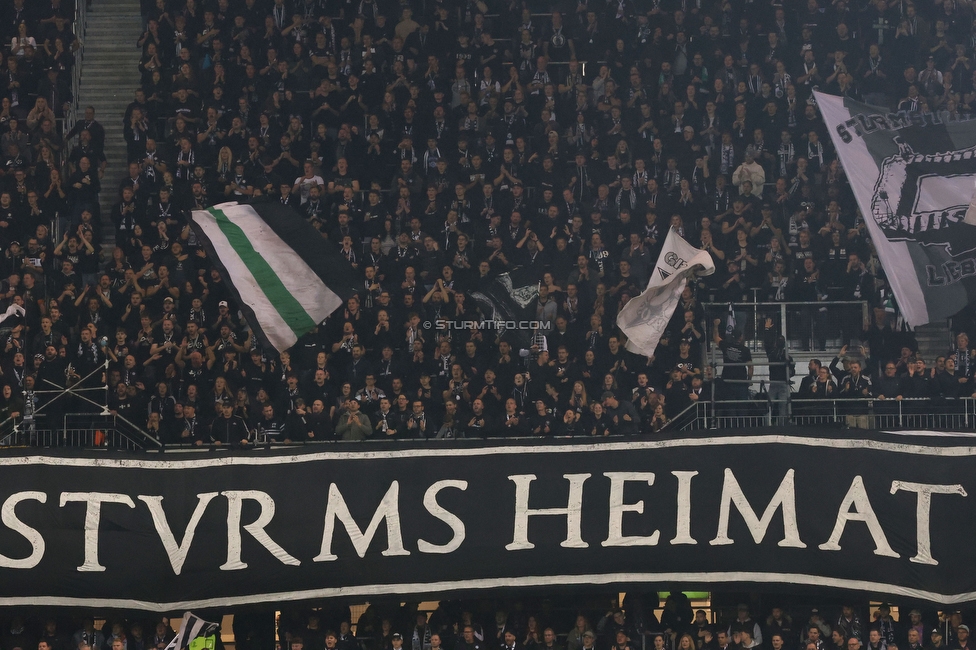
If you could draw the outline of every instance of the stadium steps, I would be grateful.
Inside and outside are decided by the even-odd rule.
[[[933,366],[937,357],[945,354],[950,349],[952,342],[948,327],[944,321],[940,323],[931,323],[915,328],[915,333],[919,348],[919,353],[929,367]]]
[[[94,106],[97,120],[104,126],[106,132],[105,153],[108,164],[102,180],[101,203],[105,244],[114,242],[114,229],[109,222],[108,213],[117,199],[117,187],[126,172],[126,148],[123,134],[122,117],[139,83],[138,65],[141,52],[136,45],[142,30],[139,0],[95,0],[88,12],[84,59],[79,94],[80,107]]]

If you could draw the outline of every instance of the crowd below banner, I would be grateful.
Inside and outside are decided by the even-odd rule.
[[[834,609],[808,609],[793,611],[775,604],[762,616],[753,615],[745,603],[711,617],[705,610],[693,610],[686,594],[671,592],[660,610],[655,596],[649,609],[640,598],[628,597],[625,609],[613,607],[604,612],[564,608],[543,613],[520,603],[467,603],[443,600],[434,612],[418,611],[417,605],[372,605],[354,622],[348,606],[336,604],[313,610],[285,609],[275,621],[271,614],[235,615],[233,630],[237,649],[250,650],[273,646],[289,650],[636,650],[645,648],[659,650],[963,650],[971,647],[970,630],[959,610],[928,614],[914,608],[896,619],[884,602],[869,616],[860,601],[846,600]],[[36,613],[11,617],[0,632],[0,650],[164,650],[174,637],[180,620],[109,617],[96,626],[94,616],[67,623],[67,619]],[[232,632],[224,628],[216,646],[222,648],[221,636]]]
[[[55,399],[51,390],[107,387],[108,408],[169,443],[203,445],[279,440],[638,434],[658,431],[711,387],[702,349],[718,344],[726,361],[718,396],[748,399],[754,361],[741,329],[705,322],[701,303],[785,302],[865,301],[873,321],[838,325],[848,349],[812,368],[796,397],[968,397],[976,363],[965,333],[976,331],[976,317],[970,307],[952,321],[960,337],[943,359],[920,360],[913,334],[906,329],[811,94],[814,87],[902,111],[941,112],[962,121],[974,106],[976,20],[966,2],[795,3],[693,0],[555,5],[494,0],[425,3],[159,0],[145,3],[139,88],[123,119],[129,166],[125,179],[104,179],[103,129],[90,108],[68,134],[66,166],[52,165],[44,122],[25,110],[19,69],[60,12],[10,0],[1,26],[17,32],[0,92],[13,120],[0,118],[7,175],[0,197],[0,309],[15,301],[28,310],[24,322],[1,332],[2,416],[75,412],[107,399],[94,389]],[[281,356],[260,348],[188,223],[189,212],[227,201],[278,200],[301,212],[361,275],[360,294]],[[711,255],[719,271],[689,287],[659,348],[649,357],[627,353],[614,327],[619,308],[645,287],[669,227]],[[526,314],[536,324],[528,346],[512,334],[470,328],[484,316],[469,294],[516,268],[530,270],[540,287]],[[749,333],[766,341],[771,382],[785,385],[788,350],[777,325]],[[118,198],[108,215],[98,205],[107,194]]]

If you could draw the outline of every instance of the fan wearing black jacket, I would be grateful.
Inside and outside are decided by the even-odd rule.
[[[285,430],[287,435],[283,442],[303,442],[307,440],[331,440],[333,437],[331,433],[331,422],[329,422],[329,430],[323,429],[327,417],[316,417],[315,406],[309,409],[302,398],[298,398],[295,402],[295,408],[290,411],[286,417]],[[317,413],[324,414],[324,408],[320,400],[316,400],[322,406]]]
[[[250,433],[246,424],[243,419],[233,413],[233,404],[229,401],[224,401],[220,407],[220,416],[215,418],[211,426],[210,442],[215,445],[233,445],[248,446],[250,442]]]
[[[529,432],[529,425],[527,417],[518,411],[516,400],[513,398],[508,398],[505,403],[505,412],[501,417],[501,426],[505,437],[520,437],[527,436]]]
[[[794,366],[792,358],[786,350],[786,340],[779,332],[771,318],[766,318],[764,330],[764,347],[769,363],[769,396],[771,403],[775,404],[776,415],[782,418],[788,417],[788,406],[791,380],[794,370]]]

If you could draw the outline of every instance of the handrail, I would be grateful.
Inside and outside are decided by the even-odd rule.
[[[134,449],[161,448],[164,443],[121,415],[104,412],[97,413],[67,413],[59,415],[57,420],[49,420],[47,416],[38,415],[33,421],[25,424],[23,417],[9,417],[0,423],[0,448],[21,445],[48,444],[52,436],[43,434],[60,434],[69,431],[77,432],[82,431],[94,434],[98,432],[105,434],[114,433],[130,447]],[[80,427],[69,425],[73,417],[87,423]]]
[[[115,413],[114,417],[117,421],[121,421],[123,423],[134,433],[140,436],[145,441],[147,441],[157,448],[162,447],[162,442],[157,438],[137,425],[136,425],[121,415]]]
[[[682,431],[702,429],[745,428],[761,426],[845,425],[849,427],[879,429],[931,429],[947,435],[976,435],[970,431],[976,418],[976,400],[972,397],[908,397],[904,398],[810,397],[788,396],[786,400],[775,400],[768,394],[752,399],[725,399],[710,401],[699,401],[689,407],[695,413],[690,415],[683,411],[684,420],[676,429]],[[784,404],[788,409],[783,413]]]
[[[818,339],[821,346],[827,338],[824,334],[840,329],[836,327],[827,330],[829,324],[837,325],[832,319],[840,314],[841,318],[854,317],[856,309],[861,313],[857,316],[861,322],[858,332],[869,323],[868,304],[865,300],[826,300],[814,302],[790,301],[754,301],[730,302],[702,301],[704,325],[710,332],[715,318],[722,319],[730,303],[734,312],[747,312],[741,323],[736,324],[745,331],[750,332],[751,350],[757,350],[763,328],[760,317],[772,318],[778,320],[779,334],[786,336],[789,346],[789,341],[798,337],[794,333],[812,345]],[[790,326],[790,316],[803,316],[806,329],[794,318],[794,324]],[[821,313],[828,312],[825,316],[817,318],[806,318],[811,314],[811,310]],[[715,346],[709,346],[710,354],[715,357]],[[795,332],[791,331],[792,327],[798,328]]]
[[[394,439],[369,439],[350,441],[340,440],[314,440],[285,442],[281,441],[269,441],[265,443],[248,445],[248,449],[269,449],[315,447],[324,447],[334,445],[357,444],[393,444],[417,442],[422,442],[434,444],[446,444],[454,442],[459,439],[417,438]],[[240,449],[239,445],[222,444],[218,445],[208,443],[200,445],[188,443],[172,443],[165,446],[166,453],[180,451],[192,451],[205,450],[209,451],[226,450],[230,451]],[[493,437],[458,438],[462,440],[482,441],[487,440],[568,440],[591,439],[593,436],[524,436],[497,438]],[[599,439],[630,440],[638,439],[641,435],[610,434],[605,436],[600,436]]]
[[[702,429],[737,428],[777,425],[781,426],[850,424],[852,418],[863,428],[892,429],[931,429],[956,432],[950,435],[976,435],[968,431],[976,417],[976,398],[965,397],[936,400],[932,398],[911,398],[895,399],[830,397],[791,401],[792,411],[786,415],[774,414],[771,400],[756,399],[718,400],[713,404],[707,401],[695,402],[668,420],[662,431],[677,432]],[[231,452],[240,448],[236,445],[186,444],[182,443],[163,445],[124,418],[115,415],[115,420],[140,433],[152,443],[148,449],[117,427],[113,431],[121,438],[115,438],[115,448],[172,453],[189,452]],[[445,444],[434,438],[394,440],[370,439],[359,441],[323,440],[283,442],[275,441],[248,447],[254,449],[328,448],[335,445],[360,444],[407,444],[421,442],[432,445]],[[10,433],[0,439],[0,448],[18,445],[60,446],[50,429],[39,428],[36,432],[37,440],[11,440]],[[591,439],[591,436],[521,436],[503,438],[510,441],[549,441]],[[647,439],[648,433],[633,435],[614,434],[604,437],[619,441]],[[0,423],[0,430],[10,426],[14,418],[8,418]],[[73,446],[95,447],[90,442]],[[119,440],[134,443],[128,446],[120,444]]]
[[[808,302],[800,301],[740,301],[732,302],[733,308],[740,306],[749,307],[778,306],[783,305],[790,306],[790,305],[811,307],[816,306],[857,305],[863,305],[867,302],[863,300],[830,300],[826,301]],[[702,302],[702,307],[709,307],[728,308],[729,302]]]
[[[701,400],[693,403],[669,419],[662,430],[675,432],[714,428],[744,428],[773,425],[788,426],[815,424],[849,424],[847,418],[861,418],[863,426],[882,429],[909,428],[930,428],[942,431],[967,431],[976,419],[976,398],[967,396],[952,398],[931,397],[881,398],[838,397],[793,398],[789,401],[790,413],[774,413],[775,402],[768,394],[766,398]],[[97,448],[95,432],[103,432],[106,442],[101,446],[108,448],[163,452],[236,450],[238,445],[190,444],[165,444],[124,417],[116,414],[87,413],[62,415],[61,427],[52,427],[42,420],[35,423],[35,428],[23,428],[22,418],[9,417],[0,422],[0,448],[20,446],[62,446],[58,438],[62,433],[87,431],[86,437],[78,436],[66,446]],[[248,447],[256,450],[310,447],[323,448],[348,443],[414,443],[421,439],[390,440],[385,438],[360,441],[320,440],[283,442],[273,441]],[[515,436],[504,440],[558,440],[591,439],[591,436]],[[613,434],[604,437],[622,441],[648,438],[646,432],[633,435]],[[82,428],[68,426],[71,417],[93,418],[97,420]],[[422,439],[426,444],[439,445],[438,439]],[[108,418],[107,422],[98,422],[98,418]]]
[[[878,402],[882,403],[905,402],[930,402],[937,400],[949,403],[964,402],[976,402],[976,398],[971,396],[949,397],[904,397],[900,398],[864,397],[846,397],[838,396],[807,398],[794,396],[794,400],[798,403],[805,404],[813,404],[834,401],[848,403],[858,402],[869,403]],[[715,402],[719,404],[732,404],[741,403],[756,404],[756,399],[723,399]],[[720,380],[724,383],[729,380]]]
[[[62,127],[64,136],[70,130],[77,119],[79,112],[80,101],[79,97],[87,28],[87,0],[78,0],[76,3],[75,18],[72,24],[72,30],[79,45],[78,49],[74,51],[74,64],[72,68],[71,88],[72,98],[70,107],[65,113],[64,122]]]
[[[10,446],[11,444],[10,438],[17,432],[16,425],[16,419],[11,416],[0,422],[0,447]]]

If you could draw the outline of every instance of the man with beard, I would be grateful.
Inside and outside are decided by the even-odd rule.
[[[37,374],[37,389],[45,391],[63,389],[66,384],[66,362],[59,356],[58,349],[53,345],[48,345],[44,352],[44,356]]]

